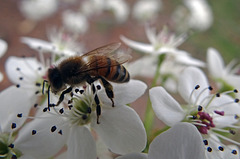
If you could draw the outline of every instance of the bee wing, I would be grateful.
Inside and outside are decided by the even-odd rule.
[[[118,62],[114,62],[102,60],[102,58],[94,58],[94,60],[90,60],[76,73],[79,74],[85,72],[92,71],[90,70],[95,70],[97,69],[110,67],[120,65],[130,60],[131,56],[132,55],[121,53],[118,53],[114,54],[110,56],[105,56],[107,57],[111,60],[114,60]],[[88,56],[88,58],[92,58],[94,56],[104,56],[102,55],[90,55],[92,56]]]
[[[86,54],[81,55],[83,56],[85,56],[96,55],[94,54],[98,55],[103,54],[107,56],[110,56],[111,53],[116,50],[120,47],[121,43],[120,42],[118,43],[112,43],[98,48],[86,53]]]

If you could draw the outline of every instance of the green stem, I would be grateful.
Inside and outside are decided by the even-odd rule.
[[[151,135],[152,130],[154,122],[154,114],[151,104],[150,98],[148,98],[146,110],[145,115],[144,124],[146,131],[148,139],[148,141],[146,149],[148,149],[149,143],[150,143]],[[160,69],[161,65],[163,62],[165,58],[165,54],[160,54],[158,58],[158,62],[156,72],[152,82],[151,88],[156,86],[157,85],[157,81],[160,75]]]

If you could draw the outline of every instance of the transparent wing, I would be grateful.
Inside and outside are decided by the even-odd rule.
[[[106,56],[111,56],[109,55],[120,47],[121,43],[110,43],[112,44],[108,44],[104,46],[98,48],[86,53],[86,54],[81,55],[83,56],[98,55],[102,55],[104,54]]]

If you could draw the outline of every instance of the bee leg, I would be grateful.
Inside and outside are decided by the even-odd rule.
[[[72,87],[70,87],[68,88],[62,92],[56,105],[54,106],[58,106],[64,99],[64,95],[71,92],[72,91]]]
[[[112,102],[112,107],[114,107],[114,103],[113,99],[114,97],[113,88],[111,84],[106,80],[102,77],[100,77],[100,79],[105,89],[105,91],[108,97]]]
[[[97,78],[93,78],[89,76],[87,82],[87,83],[91,85],[91,88],[94,95],[95,93],[94,100],[97,106],[96,107],[97,122],[97,124],[100,124],[99,119],[99,118],[101,114],[101,110],[100,101],[96,92],[96,88],[93,82],[97,80],[98,79],[100,78],[95,77]]]

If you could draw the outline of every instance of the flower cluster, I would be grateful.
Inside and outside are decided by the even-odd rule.
[[[185,43],[196,33],[202,33],[210,28],[213,22],[213,13],[207,0],[183,0],[182,4],[177,7],[168,19],[169,25],[163,24],[159,31],[158,24],[165,4],[160,0],[141,0],[129,2],[122,0],[85,0],[81,1],[71,0],[49,0],[46,4],[45,0],[21,0],[18,6],[21,14],[26,19],[19,24],[19,32],[23,34],[19,39],[21,45],[28,49],[34,56],[18,56],[8,55],[4,64],[5,73],[0,73],[0,83],[8,80],[12,85],[0,91],[0,158],[7,159],[60,159],[64,158],[79,159],[220,159],[240,159],[239,151],[240,141],[238,137],[240,130],[239,122],[240,114],[240,66],[236,58],[227,65],[224,64],[224,58],[217,49],[209,46],[206,52],[206,60],[197,58],[191,49],[185,49]],[[62,26],[47,29],[47,41],[42,38],[36,38],[31,32],[38,29],[38,24],[56,15],[60,16]],[[128,51],[119,49],[119,42],[105,42],[104,38],[111,38],[116,40],[112,31],[117,31],[117,40],[133,51],[131,60]],[[5,52],[16,44],[8,45],[8,41],[0,38],[0,57],[5,56]],[[95,49],[89,52],[90,44],[97,40],[99,35],[104,44],[100,47],[94,44]],[[138,36],[128,33],[134,29],[138,30]],[[94,36],[91,29],[97,30],[99,34]]]

